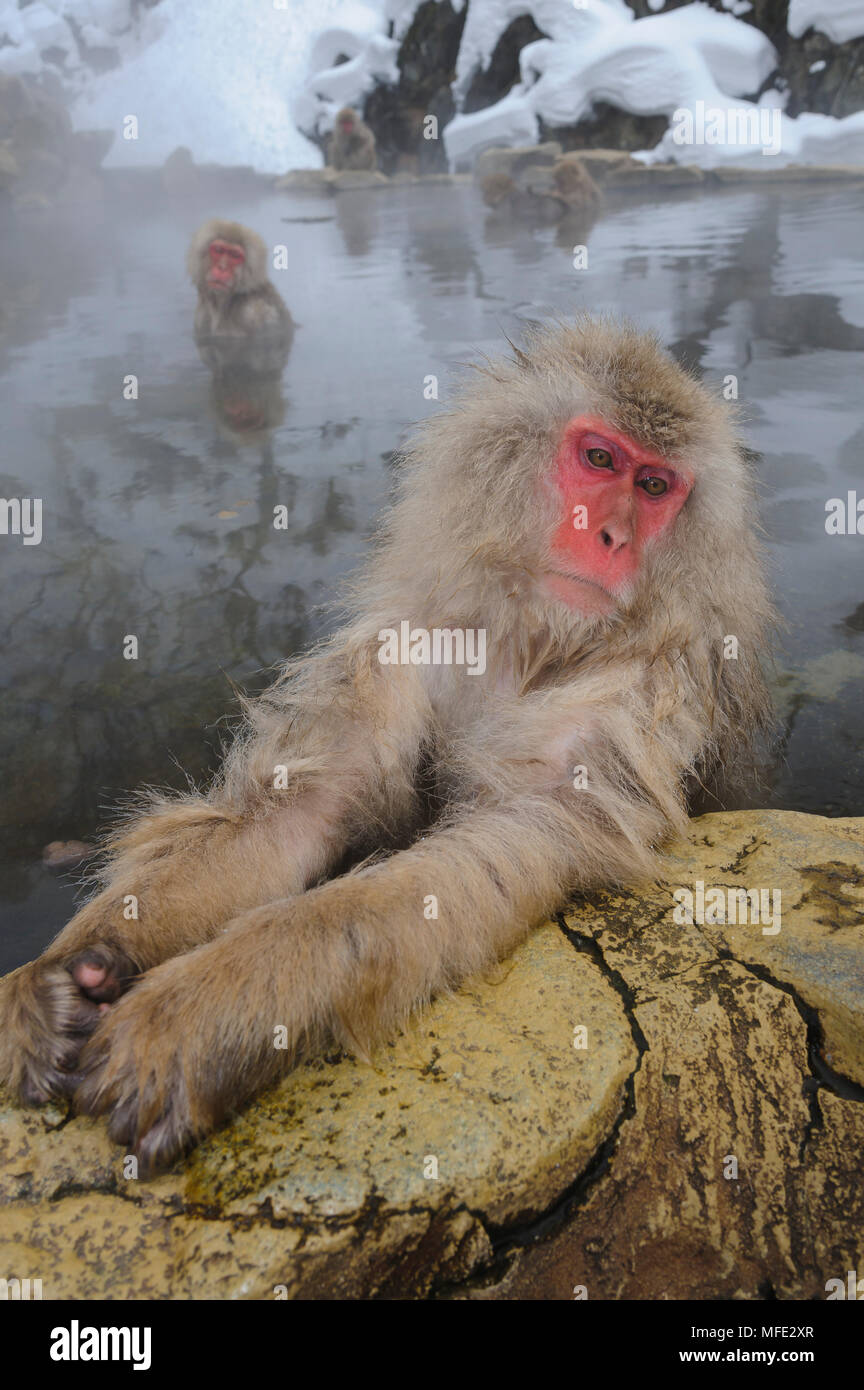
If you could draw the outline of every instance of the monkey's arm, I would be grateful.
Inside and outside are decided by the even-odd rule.
[[[474,811],[384,862],[331,881],[295,899],[275,902],[242,915],[212,942],[151,972],[106,1018],[81,1057],[85,1078],[76,1098],[92,1114],[111,1110],[110,1131],[115,1140],[133,1145],[146,1166],[162,1166],[265,1085],[274,1082],[296,1058],[333,1040],[364,1056],[432,996],[506,955],[544,915],[558,907],[575,885],[631,875],[649,821],[660,836],[663,813],[634,806],[632,822],[599,832],[588,808],[575,814],[565,797],[530,797],[506,807]],[[274,1045],[281,1026],[283,1047]]]
[[[299,667],[300,698],[296,710],[291,703],[291,681],[281,683],[254,707],[255,722],[231,752],[223,780],[208,797],[191,796],[169,800],[128,822],[109,847],[102,888],[77,914],[39,958],[0,981],[0,1076],[29,1103],[66,1091],[83,1042],[100,1020],[106,1004],[115,1002],[142,973],[211,939],[230,921],[254,905],[299,893],[331,869],[370,827],[384,841],[395,819],[410,820],[413,766],[428,710],[416,693],[416,672],[404,667],[399,680],[351,679],[338,658],[309,660]]]

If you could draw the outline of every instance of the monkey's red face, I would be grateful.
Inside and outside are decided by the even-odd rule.
[[[354,123],[353,119],[349,117],[350,118],[342,118],[339,123],[341,129],[344,133],[349,134],[354,130]]]
[[[577,611],[590,614],[611,613],[639,573],[646,547],[656,542],[670,528],[692,489],[692,478],[598,419],[586,416],[569,422],[555,462],[553,481],[562,502],[562,518],[552,540],[552,563],[546,579],[549,590]]]
[[[209,269],[207,277],[207,287],[225,293],[233,289],[236,276],[246,259],[245,249],[240,244],[218,239],[211,242],[209,246]]]

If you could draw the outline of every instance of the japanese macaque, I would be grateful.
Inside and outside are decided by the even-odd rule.
[[[599,188],[577,155],[569,154],[551,165],[526,163],[512,174],[502,170],[494,170],[481,177],[480,186],[485,203],[495,210],[538,221],[555,221],[572,214],[583,216],[597,213],[602,199]]]
[[[216,218],[205,223],[194,235],[187,254],[187,270],[198,291],[194,330],[199,348],[213,339],[250,339],[259,335],[290,343],[294,330],[292,318],[280,295],[267,278],[267,246],[257,234],[239,223]]]
[[[360,119],[356,111],[350,107],[344,107],[337,114],[329,148],[329,163],[335,170],[376,170],[377,164],[375,137],[369,126]]]
[[[324,645],[286,666],[271,689],[246,707],[245,722],[214,785],[204,793],[152,799],[112,837],[99,890],[41,957],[0,983],[0,1074],[28,1103],[71,1092],[80,1112],[109,1115],[109,1135],[138,1153],[144,1172],[165,1165],[312,1051],[340,1046],[365,1058],[432,997],[502,958],[574,892],[655,875],[663,840],[686,825],[688,785],[724,763],[733,765],[769,713],[759,662],[773,618],[756,537],[750,477],[727,406],[631,327],[588,319],[532,332],[512,358],[484,364],[450,409],[425,422],[401,461],[399,491],[366,568],[352,588],[346,622]]]

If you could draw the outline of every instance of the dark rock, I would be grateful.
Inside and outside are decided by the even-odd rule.
[[[462,111],[466,114],[488,107],[505,96],[520,79],[520,56],[522,49],[530,43],[549,37],[539,29],[531,15],[525,14],[514,19],[499,38],[488,65],[485,69],[478,67],[473,76],[464,100]]]
[[[381,170],[388,175],[401,170],[424,173],[448,170],[442,135],[443,129],[456,112],[450,86],[455,77],[455,67],[468,7],[457,13],[449,0],[423,0],[400,46],[398,61],[400,81],[392,86],[378,85],[367,99],[363,115],[375,134]],[[438,139],[425,139],[423,129],[426,115],[436,116],[438,123]]]
[[[669,122],[666,115],[641,115],[628,112],[603,102],[595,102],[590,116],[571,126],[549,126],[540,120],[541,139],[558,141],[567,152],[590,148],[615,148],[623,150],[636,150],[649,149],[657,145],[667,130]]]

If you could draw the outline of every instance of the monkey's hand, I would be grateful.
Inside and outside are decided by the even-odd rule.
[[[269,927],[277,909],[281,920],[293,912],[290,899],[245,914],[212,941],[157,966],[142,976],[132,991],[107,1012],[81,1054],[75,1096],[76,1108],[88,1114],[108,1114],[110,1138],[136,1152],[144,1175],[167,1166],[261,1087],[284,1071],[286,1054],[274,1048],[274,1026],[281,1022],[271,987],[272,962],[279,945]],[[253,920],[262,930],[251,933],[246,924]]]
[[[53,1096],[68,1095],[75,1083],[74,1070],[82,1047],[110,1006],[130,984],[137,973],[133,964],[121,950],[110,943],[101,943],[63,958],[49,955],[18,969],[0,982],[0,1076],[26,1104],[41,1104]]]
[[[293,898],[283,898],[241,914],[214,939],[149,971],[106,1016],[82,1053],[77,1103],[88,1114],[109,1113],[109,1133],[114,1140],[131,1146],[147,1172],[167,1164],[289,1068],[299,1055],[331,1041],[363,1057],[433,996],[510,951],[534,923],[558,901],[572,861],[572,817],[555,804],[532,798],[526,806],[474,814],[387,860],[331,880]],[[431,893],[437,900],[438,917],[423,915]]]
[[[405,904],[385,890],[386,880],[369,873],[334,880],[298,897],[278,900],[240,915],[213,940],[151,969],[103,1018],[81,1055],[75,1101],[81,1112],[109,1115],[109,1135],[137,1153],[144,1174],[164,1167],[264,1087],[283,1076],[300,1052],[331,1038],[365,1054],[417,992],[414,971],[406,969],[401,989],[399,959]]]

